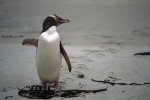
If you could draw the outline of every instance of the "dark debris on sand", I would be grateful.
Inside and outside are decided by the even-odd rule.
[[[78,74],[78,78],[84,78],[84,74]]]
[[[137,53],[133,54],[136,56],[137,55],[144,55],[142,56],[146,55],[150,55],[150,52],[139,52],[141,53]]]
[[[137,86],[144,85],[149,86],[150,84],[150,82],[140,83],[122,83],[112,82],[105,80],[100,80],[90,79],[94,82],[97,82],[105,84],[109,84],[113,86],[116,85],[133,85]]]
[[[56,90],[53,88],[49,86],[45,87],[40,85],[34,85],[32,86],[27,86],[21,89],[19,89],[18,94],[18,95],[31,99],[49,99],[55,97],[62,97],[66,98],[73,97],[77,97],[81,95],[79,94],[88,93],[95,93],[100,92],[107,91],[107,88],[94,90],[82,90],[78,89],[70,90]]]
[[[25,36],[22,35],[1,35],[2,38],[21,38]]]
[[[5,100],[8,100],[8,98],[12,98],[14,96],[7,96],[6,95]]]

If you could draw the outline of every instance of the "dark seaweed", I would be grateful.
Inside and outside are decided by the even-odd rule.
[[[150,52],[142,52],[140,53],[136,53],[133,55],[150,55]]]
[[[107,91],[107,88],[94,90],[82,90],[78,89],[72,90],[55,90],[54,88],[50,87],[46,87],[46,88],[43,86],[38,85],[34,85],[32,86],[27,86],[22,89],[19,89],[18,94],[18,95],[31,99],[49,99],[55,97],[63,97],[67,98],[72,97],[77,97],[81,95],[79,94],[86,93],[95,93],[105,91]]]
[[[100,80],[90,79],[94,82],[99,82],[105,84],[109,84],[113,86],[116,85],[150,85],[150,82],[140,83],[120,83],[112,82],[105,80],[101,81],[103,80]]]

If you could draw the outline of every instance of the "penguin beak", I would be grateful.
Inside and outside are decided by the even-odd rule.
[[[58,22],[59,24],[68,23],[71,21],[68,19],[59,19]]]

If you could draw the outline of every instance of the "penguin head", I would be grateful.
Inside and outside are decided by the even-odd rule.
[[[60,17],[55,14],[51,15],[50,15],[47,17],[54,19],[54,23],[57,27],[58,26],[64,23],[69,23],[71,21],[68,19],[64,19]]]
[[[67,19],[64,19],[60,17],[55,14],[51,15],[50,15],[44,20],[43,24],[43,28],[42,32],[46,31],[48,29],[52,26],[58,26],[64,23],[68,23],[71,21]]]

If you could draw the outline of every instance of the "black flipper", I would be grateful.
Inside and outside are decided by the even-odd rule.
[[[31,45],[37,47],[38,45],[38,39],[28,38],[23,40],[22,45]]]
[[[60,50],[68,66],[68,67],[70,73],[71,71],[72,67],[71,69],[71,64],[68,56],[61,42],[60,43]]]

